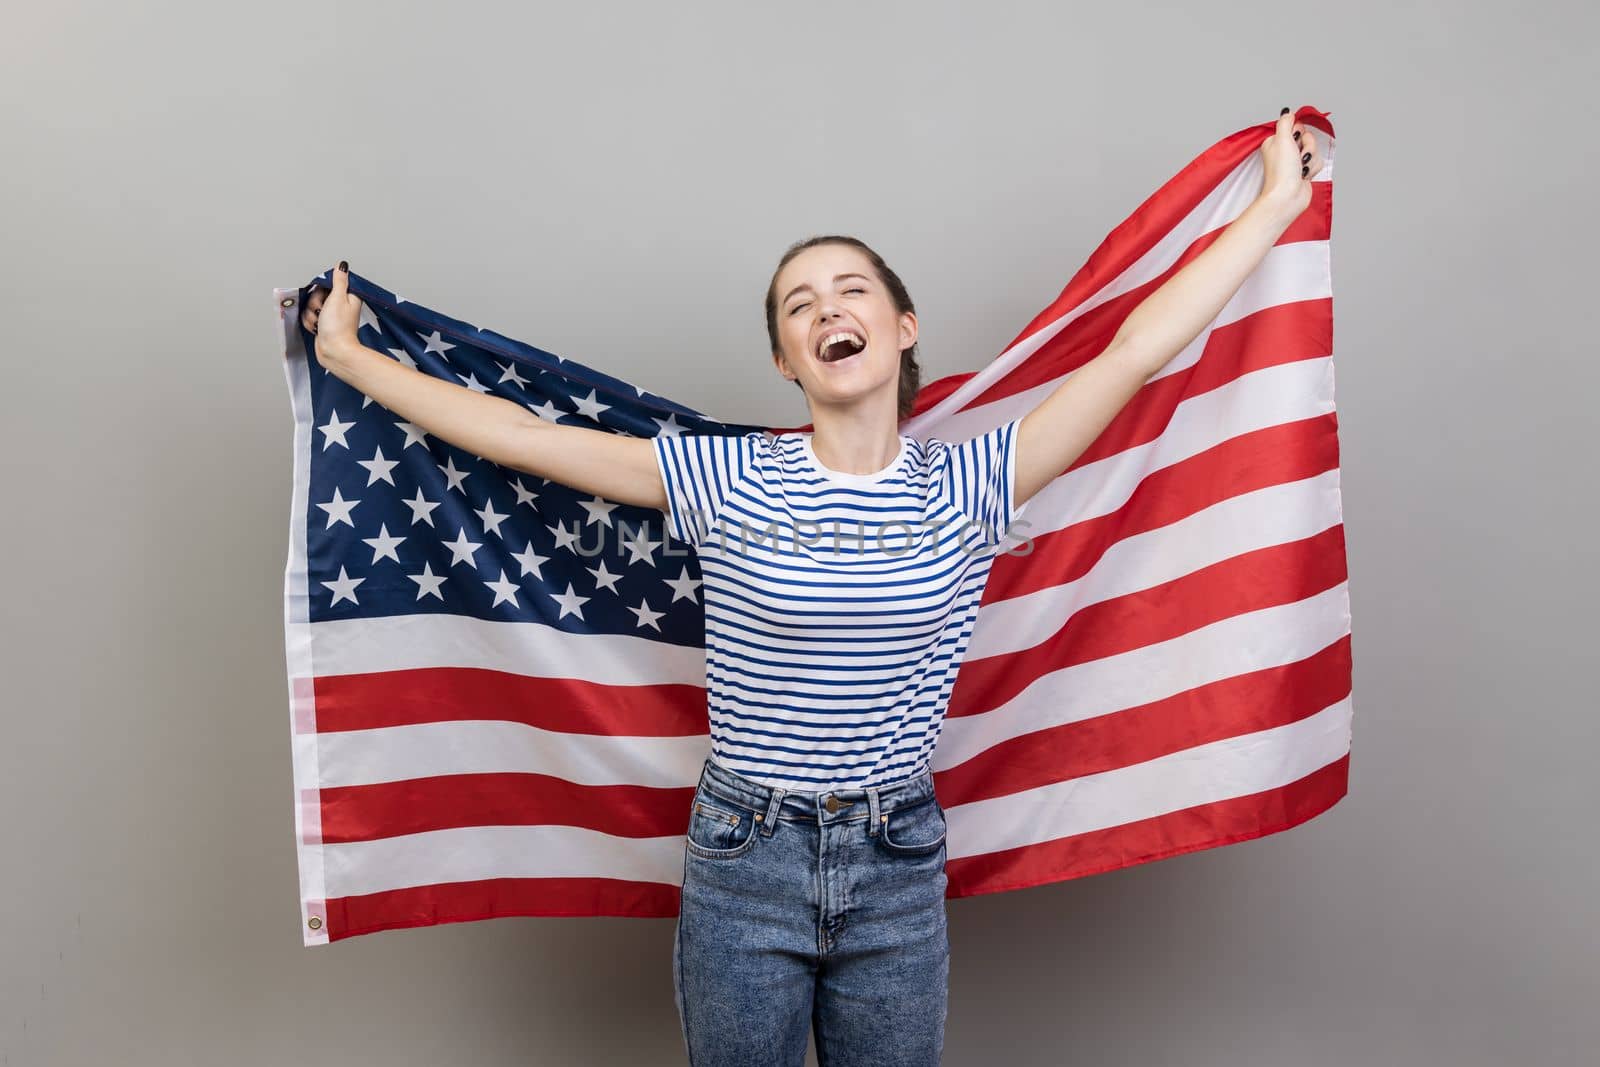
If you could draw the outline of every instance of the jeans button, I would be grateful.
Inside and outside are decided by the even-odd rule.
[[[825,801],[825,806],[828,812],[835,813],[839,810],[842,805],[835,795],[829,794]]]

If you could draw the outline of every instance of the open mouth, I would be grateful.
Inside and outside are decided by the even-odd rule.
[[[845,330],[832,333],[819,340],[818,358],[821,363],[839,363],[852,357],[864,350],[865,344],[864,339],[852,330]]]

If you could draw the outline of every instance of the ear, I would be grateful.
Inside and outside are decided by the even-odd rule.
[[[780,352],[773,352],[772,354],[774,365],[782,376],[791,381],[797,381],[797,377],[792,373],[787,360]]]
[[[898,347],[902,351],[908,349],[916,342],[918,334],[918,324],[914,312],[905,312],[900,317],[900,338]]]

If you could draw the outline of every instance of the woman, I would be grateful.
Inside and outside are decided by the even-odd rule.
[[[318,360],[333,374],[429,433],[489,460],[622,503],[655,508],[700,557],[706,613],[706,675],[712,744],[691,807],[673,965],[675,993],[691,1064],[800,1064],[813,1031],[821,1064],[937,1064],[943,1046],[949,951],[944,903],[945,822],[927,766],[992,561],[1027,500],[1074,462],[1141,386],[1200,333],[1310,201],[1309,176],[1320,169],[1315,140],[1285,109],[1261,147],[1265,182],[1256,202],[1128,316],[1109,345],[1025,415],[962,443],[915,439],[897,432],[918,391],[917,318],[902,282],[874,251],[855,239],[830,234],[789,248],[768,285],[766,314],[773,364],[805,393],[814,433],[632,437],[542,421],[519,405],[418,373],[361,345],[344,262],[322,303],[308,308]]]

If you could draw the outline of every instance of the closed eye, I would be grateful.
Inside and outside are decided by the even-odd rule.
[[[808,306],[808,302],[803,302],[794,306],[791,310],[790,314],[792,315],[797,313],[805,307]],[[844,291],[847,293],[864,293],[866,289],[858,287],[853,287]]]

